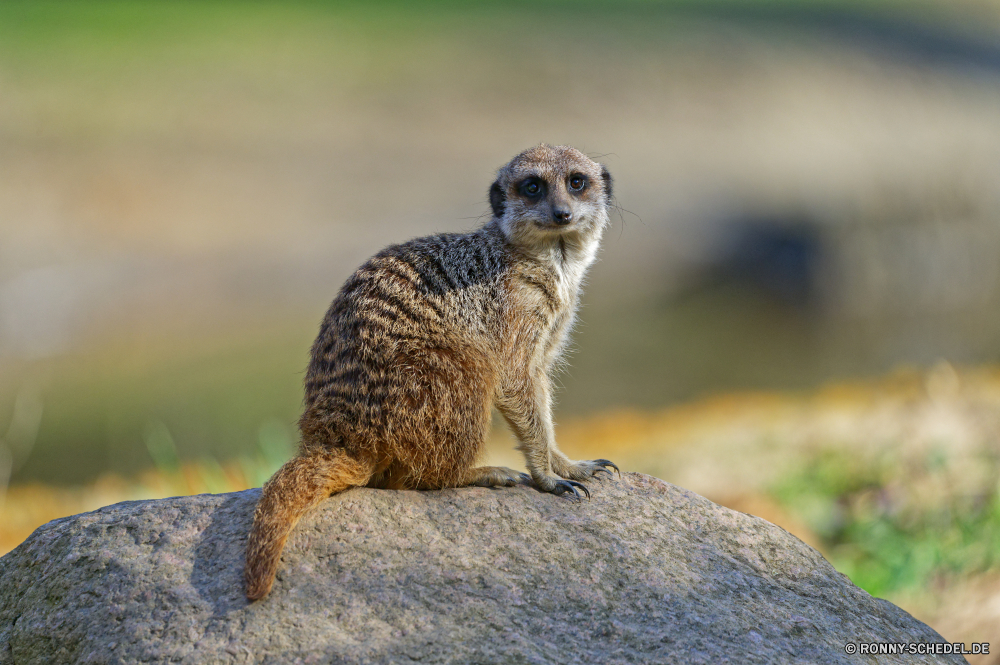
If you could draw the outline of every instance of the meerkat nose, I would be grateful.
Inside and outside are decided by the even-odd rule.
[[[571,210],[567,208],[554,208],[552,213],[554,219],[557,224],[564,225],[570,223],[572,220],[573,214]]]

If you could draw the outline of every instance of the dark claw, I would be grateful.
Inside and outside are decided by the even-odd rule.
[[[530,484],[532,480],[530,475],[522,472],[520,475],[521,480]]]
[[[576,498],[582,500],[576,488],[580,488],[586,495],[589,501],[590,499],[590,494],[588,489],[582,484],[576,481],[570,480],[558,480],[552,492],[553,494],[560,495],[568,492],[572,492]]]
[[[599,465],[601,470],[606,471],[611,475],[610,471],[603,467],[610,467],[614,469],[618,474],[619,478],[621,477],[620,469],[612,462],[606,459],[599,459],[597,460],[593,460],[593,463]]]

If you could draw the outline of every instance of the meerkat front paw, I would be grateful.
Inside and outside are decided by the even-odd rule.
[[[602,472],[608,474],[609,477],[613,475],[611,469],[613,469],[620,474],[619,468],[612,462],[606,459],[588,460],[578,461],[574,462],[567,459],[565,461],[553,459],[552,464],[553,471],[558,475],[564,478],[576,480],[585,480],[591,478],[596,478],[598,473]]]
[[[541,491],[558,495],[571,493],[579,500],[583,500],[577,489],[578,487],[590,500],[590,492],[583,484],[572,480],[565,480],[559,479],[549,476],[543,476],[539,478],[534,478],[528,474],[522,473],[521,475],[522,479],[529,483],[533,484]]]

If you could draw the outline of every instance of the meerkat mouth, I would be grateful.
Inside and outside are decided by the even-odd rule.
[[[562,232],[576,229],[580,220],[574,219],[567,222],[560,222],[553,220],[539,221],[535,221],[535,226],[546,231]]]

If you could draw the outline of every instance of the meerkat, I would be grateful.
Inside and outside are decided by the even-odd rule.
[[[594,261],[612,203],[612,179],[607,169],[572,147],[540,145],[520,153],[499,171],[488,192],[493,218],[472,233],[435,235],[388,247],[366,262],[349,278],[329,308],[312,349],[305,381],[305,410],[299,422],[301,441],[298,453],[265,484],[255,512],[246,552],[246,595],[252,602],[270,593],[286,538],[302,515],[333,494],[358,486],[393,489],[434,489],[465,486],[513,486],[525,480],[544,492],[581,498],[579,490],[590,496],[582,481],[617,468],[610,460],[572,461],[556,447],[552,414],[552,371],[565,348],[575,318],[584,275]],[[487,437],[494,405],[517,437],[530,476],[505,467],[475,466]]]

